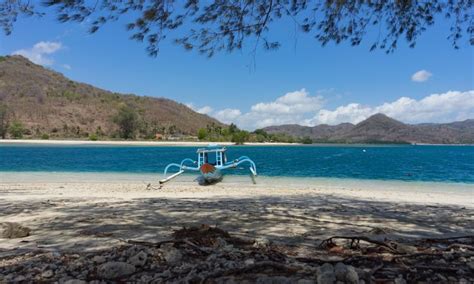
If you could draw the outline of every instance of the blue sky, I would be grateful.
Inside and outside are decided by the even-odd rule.
[[[435,26],[420,37],[414,49],[408,48],[403,42],[393,55],[380,51],[368,52],[374,35],[369,33],[361,46],[353,47],[346,43],[322,47],[309,35],[296,32],[293,24],[284,21],[276,24],[272,32],[273,37],[281,40],[282,46],[279,50],[270,52],[259,50],[255,58],[247,50],[230,54],[222,53],[210,59],[193,52],[187,52],[168,41],[161,45],[161,51],[157,58],[147,56],[144,44],[129,40],[123,22],[110,23],[94,35],[87,34],[87,28],[80,24],[60,24],[49,17],[41,19],[33,18],[22,18],[16,23],[12,36],[0,35],[0,53],[5,55],[15,53],[31,56],[40,56],[39,63],[65,74],[72,79],[117,92],[169,98],[189,105],[195,109],[226,122],[235,122],[243,128],[252,129],[273,124],[296,123],[310,125],[323,123],[334,124],[346,121],[356,123],[376,112],[382,112],[409,123],[445,121],[474,118],[474,60],[473,47],[469,46],[465,37],[462,41],[461,49],[455,50],[446,38],[449,33],[449,24],[442,19]]]

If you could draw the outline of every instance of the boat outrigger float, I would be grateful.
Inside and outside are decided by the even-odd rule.
[[[182,174],[186,171],[193,171],[202,173],[197,180],[202,185],[212,184],[222,180],[223,176],[222,170],[233,168],[245,163],[250,164],[249,169],[251,173],[252,180],[255,184],[255,180],[254,178],[257,174],[255,163],[247,156],[243,156],[237,159],[231,161],[227,161],[226,152],[227,148],[216,145],[210,145],[205,148],[197,149],[198,159],[197,162],[189,158],[182,160],[180,164],[172,163],[167,166],[164,171],[164,178],[159,181],[161,185]],[[180,170],[174,174],[168,175],[168,170],[174,167]]]

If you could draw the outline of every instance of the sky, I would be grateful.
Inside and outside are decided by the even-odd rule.
[[[232,53],[221,53],[210,59],[195,52],[189,52],[169,41],[162,43],[157,58],[149,57],[145,51],[146,45],[130,40],[123,21],[108,24],[93,35],[87,34],[87,25],[74,23],[62,24],[48,16],[41,18],[19,18],[11,35],[0,34],[0,55],[20,54],[39,64],[57,71],[74,80],[90,84],[110,91],[156,97],[166,97],[187,105],[197,111],[212,116],[225,123],[235,123],[241,128],[251,130],[271,125],[298,124],[311,126],[320,124],[357,123],[376,113],[380,112],[407,123],[444,122],[474,118],[474,48],[469,45],[466,37],[461,40],[460,49],[455,50],[447,39],[450,24],[441,18],[431,29],[419,37],[415,48],[409,48],[402,42],[394,53],[388,54],[379,50],[369,52],[370,47],[375,35],[370,31],[360,46],[352,47],[347,43],[322,47],[312,36],[297,31],[291,22],[281,21],[272,25],[271,36],[281,41],[282,47],[275,51],[258,50],[254,57],[248,49]]]

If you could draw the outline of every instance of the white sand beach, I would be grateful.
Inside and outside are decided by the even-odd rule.
[[[264,237],[277,242],[305,244],[311,246],[332,235],[358,235],[384,232],[390,238],[442,237],[463,234],[474,234],[474,186],[467,184],[455,184],[346,180],[314,179],[298,179],[259,177],[254,185],[248,177],[226,177],[223,182],[212,186],[198,186],[190,176],[181,177],[161,187],[156,182],[157,176],[151,175],[52,173],[4,173],[0,174],[0,222],[17,222],[32,229],[31,236],[20,239],[8,239],[0,241],[0,253],[11,253],[14,249],[19,250],[40,248],[44,249],[91,250],[103,248],[118,242],[122,239],[136,239],[154,241],[166,239],[173,231],[182,227],[201,224],[216,225],[236,235],[250,237]]]
[[[0,144],[7,144],[20,145],[24,144],[47,145],[101,145],[124,146],[182,146],[195,147],[206,146],[215,142],[193,141],[132,141],[134,140],[126,141],[127,140],[119,141],[104,140],[102,141],[78,140],[48,140],[26,139],[0,139]],[[268,142],[256,143],[248,142],[244,145],[255,146],[289,146],[293,145],[298,146],[302,144],[298,143]],[[227,146],[236,144],[232,142],[218,142],[219,145]]]
[[[28,237],[0,239],[0,283],[28,281],[67,283],[106,283],[99,281],[150,283],[334,283],[336,278],[345,283],[370,283],[382,278],[385,283],[407,283],[403,280],[423,279],[428,282],[467,283],[474,279],[470,270],[474,263],[469,243],[454,244],[454,250],[441,243],[428,248],[422,247],[429,241],[421,241],[421,247],[412,246],[425,238],[438,238],[474,235],[474,186],[469,184],[420,183],[409,182],[259,177],[254,185],[247,176],[226,176],[223,182],[212,186],[198,186],[191,176],[182,176],[160,188],[156,181],[158,177],[150,174],[78,173],[14,173],[0,172],[0,224],[18,224],[31,230]],[[396,246],[396,251],[379,251],[384,247],[374,248],[377,252],[374,256],[367,246],[351,248],[347,242],[345,246],[322,246],[324,240],[334,236],[367,238]],[[181,241],[176,238],[178,234],[191,234],[193,239]],[[396,257],[407,257],[401,264]],[[429,258],[416,258],[427,253]],[[357,261],[357,257],[363,257],[364,262]],[[165,241],[168,245],[154,245]],[[383,256],[383,267],[378,265]]]

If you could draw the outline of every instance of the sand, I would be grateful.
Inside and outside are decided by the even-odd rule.
[[[0,139],[0,144],[7,144],[20,145],[24,144],[45,145],[99,145],[122,146],[164,146],[203,147],[217,142],[186,141],[100,141],[78,140],[47,140],[25,139]],[[248,142],[244,145],[253,146],[300,146],[300,143],[267,142],[259,143],[252,143]],[[218,142],[218,144],[223,146],[236,145],[232,142]]]
[[[216,225],[236,235],[246,237],[263,237],[275,242],[312,246],[316,246],[321,240],[333,235],[368,235],[393,239],[404,238],[439,237],[474,234],[474,185],[456,184],[368,181],[317,179],[295,179],[259,177],[254,185],[248,177],[228,177],[221,183],[213,186],[199,187],[189,175],[160,187],[156,182],[157,177],[152,175],[84,174],[0,173],[0,222],[17,222],[32,229],[31,236],[19,239],[2,239],[0,243],[0,256],[38,249],[48,250],[79,251],[103,249],[129,239],[156,241],[167,239],[173,231],[182,227],[201,224]]]

